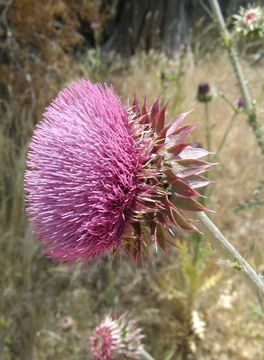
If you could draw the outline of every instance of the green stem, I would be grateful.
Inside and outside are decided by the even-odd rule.
[[[221,97],[231,108],[235,113],[240,113],[242,112],[241,109],[239,109],[235,106],[233,102],[232,102],[226,97],[224,93],[220,92],[219,94],[218,92],[219,97]]]
[[[200,253],[200,247],[202,239],[201,235],[200,233],[196,233],[192,236],[194,236],[194,240],[195,242],[194,246],[193,263],[196,265],[198,261]]]
[[[234,113],[231,118],[229,123],[224,134],[216,152],[213,159],[216,160],[219,156],[226,142],[228,136],[233,125],[235,119],[237,115],[237,113]]]
[[[206,136],[207,148],[210,153],[211,150],[211,130],[210,123],[209,108],[208,103],[205,103],[205,115],[206,131]]]
[[[193,243],[192,241],[193,247],[193,256],[192,261],[194,268],[194,272],[190,279],[190,286],[188,296],[188,300],[189,308],[192,309],[194,304],[195,295],[197,287],[197,282],[198,268],[198,263],[200,256],[201,250],[202,244],[203,246],[202,237],[200,233],[194,233],[193,236]]]
[[[204,212],[198,212],[197,215],[198,219],[202,222],[203,226],[203,230],[210,240],[212,244],[216,247],[225,255],[232,261],[235,261],[236,265],[243,270],[243,273],[246,277],[251,287],[257,295],[259,299],[262,306],[264,307],[264,282],[262,278],[240,254],[209,218]]]
[[[140,354],[142,358],[142,359],[147,360],[154,360],[154,359],[146,350],[142,349],[140,352]]]
[[[238,58],[236,49],[234,45],[230,34],[227,28],[222,14],[221,9],[217,0],[209,0],[212,9],[219,26],[221,33],[223,37],[225,46],[228,52],[234,71],[240,91],[245,103],[245,107],[247,114],[248,121],[252,129],[257,141],[257,143],[261,150],[261,152],[264,156],[264,135],[260,125],[257,120],[256,112],[251,99],[249,91],[247,86],[247,82],[243,73],[241,65]]]
[[[234,113],[231,118],[229,123],[223,136],[216,152],[214,156],[213,157],[212,162],[214,162],[218,159],[221,152],[225,144],[230,131],[233,125],[233,123],[237,115],[237,113]],[[212,186],[211,188],[206,188],[204,194],[205,195],[207,196],[204,199],[208,200],[210,197],[213,191],[213,190]],[[207,173],[207,177],[209,177],[209,173]],[[203,203],[204,206],[205,202],[205,200]]]

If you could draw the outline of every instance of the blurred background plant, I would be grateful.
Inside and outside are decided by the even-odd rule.
[[[264,14],[262,6],[253,5],[249,5],[246,7],[240,7],[239,12],[233,16],[234,22],[234,31],[240,35],[246,37],[256,38],[260,38],[264,36]]]
[[[249,131],[245,111],[228,58],[224,53],[216,25],[207,14],[208,6],[205,2],[175,1],[165,8],[165,2],[127,2],[128,9],[119,2],[89,1],[56,1],[48,4],[27,0],[1,2],[1,40],[0,87],[1,91],[0,158],[2,169],[0,176],[1,251],[0,265],[3,270],[0,282],[1,299],[0,304],[0,359],[89,359],[87,344],[88,336],[105,313],[112,309],[131,310],[146,333],[145,348],[158,359],[261,359],[263,352],[263,315],[258,304],[233,271],[235,263],[216,259],[215,253],[199,234],[192,237],[177,233],[176,247],[164,253],[155,254],[139,270],[132,267],[124,257],[114,262],[109,258],[105,259],[99,268],[95,263],[66,266],[52,262],[43,255],[37,242],[33,237],[24,213],[23,176],[28,143],[35,125],[47,104],[65,84],[79,77],[88,77],[92,80],[111,82],[125,102],[137,93],[142,99],[146,94],[151,101],[161,93],[163,102],[169,100],[168,112],[172,117],[183,111],[194,109],[190,118],[201,125],[189,141],[206,146],[210,136],[211,160],[221,163],[209,173],[216,181],[207,194],[206,206],[216,211],[215,221],[262,274],[264,270],[262,238],[263,228],[263,160],[255,138]],[[259,122],[263,124],[263,60],[263,39],[244,35],[234,30],[234,38],[251,93],[253,103]],[[222,8],[227,20],[228,29],[233,30],[233,14],[239,14],[240,3],[246,9],[252,2],[223,1]],[[196,98],[198,85],[208,83],[214,94],[210,103],[199,103]],[[66,329],[62,326],[65,315],[72,325]],[[162,13],[165,20],[162,26]]]

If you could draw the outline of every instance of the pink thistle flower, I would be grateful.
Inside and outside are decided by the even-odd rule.
[[[93,84],[87,80],[81,80],[72,84],[60,93],[47,109],[40,124],[36,128],[29,149],[25,182],[27,209],[35,234],[46,246],[46,251],[51,258],[67,261],[78,259],[88,259],[105,256],[110,250],[116,251],[125,248],[134,260],[148,250],[149,240],[165,249],[166,243],[166,231],[173,233],[174,227],[192,231],[197,230],[190,220],[185,218],[180,209],[191,211],[201,211],[206,210],[195,198],[200,195],[197,190],[211,182],[200,175],[212,165],[199,159],[208,154],[205,150],[182,143],[185,138],[195,126],[191,125],[183,126],[181,124],[187,114],[181,114],[172,123],[165,125],[166,106],[160,109],[158,99],[148,111],[145,103],[140,107],[136,98],[131,109],[127,110],[113,90],[105,85]]]
[[[95,329],[89,339],[90,349],[94,360],[113,360],[120,356],[125,356],[130,359],[141,359],[140,355],[143,348],[141,341],[144,337],[141,332],[141,329],[137,327],[136,321],[129,318],[127,314],[123,314],[119,316],[107,315],[103,321]]]

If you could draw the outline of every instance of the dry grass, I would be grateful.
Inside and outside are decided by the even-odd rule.
[[[180,303],[178,298],[170,295],[168,288],[157,294],[157,282],[166,274],[172,279],[170,272],[178,274],[180,261],[175,249],[169,255],[159,254],[147,261],[143,269],[136,269],[123,258],[113,264],[107,259],[100,268],[95,264],[64,266],[53,263],[45,258],[32,234],[25,218],[23,196],[23,176],[27,144],[33,128],[33,122],[29,112],[9,106],[1,123],[0,142],[1,163],[3,167],[0,186],[1,218],[1,249],[0,266],[4,270],[1,277],[0,336],[3,340],[0,350],[0,358],[5,360],[14,359],[36,360],[57,359],[89,359],[87,340],[89,332],[105,312],[112,308],[132,311],[138,318],[147,335],[146,342],[148,350],[159,360],[172,348],[177,350],[171,359],[180,359],[189,340],[195,344],[190,347],[188,358],[205,359],[261,360],[264,350],[261,338],[264,330],[263,317],[255,300],[234,270],[224,266],[225,275],[215,288],[196,298],[196,305],[208,324],[204,340],[194,340],[195,334],[188,333],[187,320],[180,317],[176,310]],[[220,228],[250,261],[255,263],[259,270],[264,270],[264,261],[261,253],[264,219],[264,207],[233,213],[230,209],[250,196],[263,175],[264,165],[251,130],[243,117],[238,115],[220,159],[221,164],[211,172],[216,181],[209,206],[216,211],[213,217]],[[166,92],[171,102],[169,113],[173,116],[182,111],[194,109],[188,120],[198,122],[199,127],[192,140],[205,144],[204,119],[204,107],[194,99],[198,83],[205,81],[226,94],[231,100],[235,100],[238,95],[233,74],[228,61],[224,55],[218,53],[205,61],[196,62],[189,56],[185,59],[184,74],[181,79],[180,100],[177,104],[173,100],[174,93]],[[159,55],[137,55],[128,65],[116,66],[107,78],[125,101],[136,93],[140,96],[148,95],[149,103],[163,91],[160,81],[160,71],[168,65],[168,61]],[[210,106],[211,119],[215,126],[212,134],[213,150],[217,148],[232,113],[221,98],[215,98]],[[260,67],[252,67],[245,62],[244,66],[254,97],[263,84],[264,78]],[[60,328],[59,321],[65,315],[73,316],[76,326],[67,333]],[[84,64],[77,66],[67,74],[69,80],[88,70]],[[205,261],[218,272],[217,256],[213,254]],[[264,112],[263,101],[259,110],[259,119],[263,124]],[[175,288],[185,291],[180,282],[175,283]],[[15,130],[10,129],[10,124],[14,124]],[[38,103],[45,102],[43,96]],[[208,277],[215,273],[211,269]]]

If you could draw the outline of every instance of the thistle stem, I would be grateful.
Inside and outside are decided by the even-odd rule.
[[[219,158],[221,152],[225,144],[230,131],[233,125],[235,119],[237,115],[236,111],[232,116],[227,127],[225,132],[223,136],[216,152],[214,156],[213,157],[212,161],[214,162],[215,161]],[[213,189],[212,186],[210,189],[206,191],[206,195],[207,199],[209,199],[212,193]]]
[[[232,261],[235,261],[240,268],[243,269],[243,273],[246,277],[250,284],[253,290],[254,290],[258,297],[263,308],[264,306],[264,282],[261,277],[257,273],[251,266],[240,254],[209,218],[204,212],[200,212],[196,214],[198,218],[203,224],[204,231],[208,236],[212,244],[216,247]]]
[[[142,349],[141,349],[140,353],[142,357],[143,360],[154,360],[154,359],[146,350]]]
[[[194,248],[193,263],[196,265],[198,261],[200,253],[200,249],[202,238],[200,233],[194,233],[193,235],[195,243],[194,244]]]
[[[240,91],[245,103],[245,108],[247,112],[247,118],[250,125],[256,138],[258,146],[260,147],[262,155],[264,155],[264,136],[263,131],[260,125],[257,120],[256,113],[250,95],[247,85],[247,82],[243,73],[243,71],[237,55],[237,52],[232,40],[231,36],[227,28],[219,5],[218,0],[209,0],[212,10],[214,13],[220,29],[220,31],[224,40],[224,43],[229,55],[231,63],[233,67],[234,71]]]
[[[218,158],[225,144],[230,131],[233,125],[233,123],[237,115],[237,113],[234,113],[231,118],[229,123],[223,136],[220,143],[218,148],[214,157],[214,160]]]
[[[209,108],[208,103],[205,103],[205,114],[206,130],[206,136],[207,148],[210,153],[211,150],[211,127],[210,123]]]

